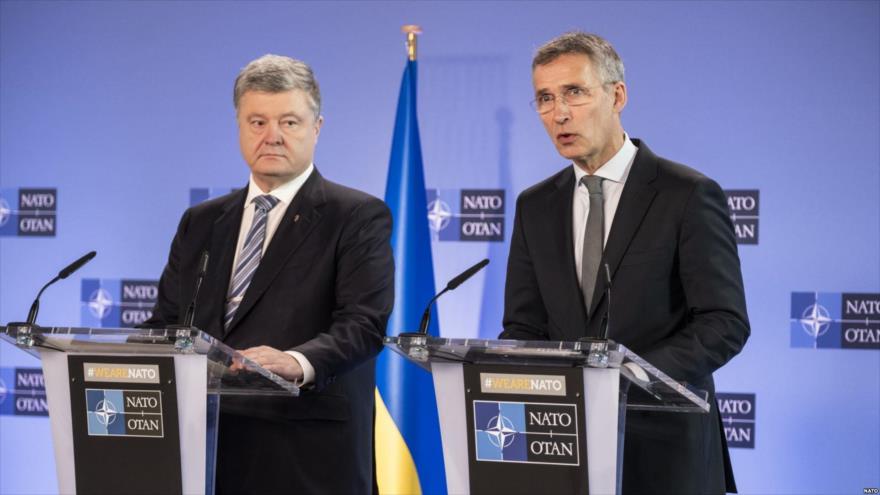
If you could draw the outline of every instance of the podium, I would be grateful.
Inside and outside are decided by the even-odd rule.
[[[261,396],[299,396],[299,390],[295,385],[243,357],[225,344],[194,328],[140,329],[44,327],[11,324],[0,328],[0,338],[39,358],[43,369],[60,493],[152,494],[161,493],[212,494],[214,490],[214,471],[220,396],[229,395]]]
[[[689,414],[709,413],[708,393],[675,381],[624,346],[611,341],[563,342],[435,338],[411,335],[385,338],[385,346],[432,373],[439,417],[448,492],[457,494],[480,493],[580,493],[599,494],[620,493],[626,410],[653,410]]]

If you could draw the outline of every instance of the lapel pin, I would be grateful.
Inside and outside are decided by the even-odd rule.
[[[295,223],[299,221],[300,217],[299,213],[298,215],[297,213],[294,217],[294,221]]]

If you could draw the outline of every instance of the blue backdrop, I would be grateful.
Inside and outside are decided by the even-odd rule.
[[[240,67],[268,51],[298,57],[312,64],[322,87],[325,120],[315,162],[326,177],[383,197],[404,51],[403,23],[419,23],[426,33],[420,38],[419,116],[428,199],[445,198],[435,225],[459,230],[436,230],[432,258],[438,286],[483,256],[493,260],[487,271],[438,302],[441,335],[494,337],[500,329],[503,284],[514,199],[518,193],[564,166],[531,108],[530,59],[537,45],[572,28],[598,32],[614,44],[626,63],[629,102],[623,116],[624,128],[659,154],[701,169],[737,197],[758,198],[758,207],[735,210],[745,228],[740,249],[753,334],[743,353],[716,374],[718,390],[750,402],[729,422],[731,438],[743,440],[731,455],[742,493],[857,493],[880,484],[880,356],[877,343],[880,291],[880,2],[793,2],[319,2],[78,2],[2,1],[0,13],[0,322],[23,319],[36,292],[59,268],[92,248],[100,255],[75,276],[46,291],[40,323],[80,326],[107,308],[86,304],[100,285],[110,298],[123,299],[122,311],[142,309],[142,301],[124,290],[159,278],[178,219],[192,199],[246,184],[247,170],[239,154],[231,85]],[[37,361],[5,343],[0,345],[0,494],[56,492],[48,420],[6,391]],[[482,212],[504,227],[499,240],[488,241],[463,227]],[[493,204],[480,209],[471,190],[488,190]],[[849,335],[869,349],[843,348]],[[854,324],[868,329],[858,335],[846,330]]]

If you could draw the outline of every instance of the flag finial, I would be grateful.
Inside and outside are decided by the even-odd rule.
[[[423,33],[419,25],[409,24],[402,26],[401,31],[407,35],[406,39],[408,58],[411,61],[415,61],[417,57],[417,35]]]

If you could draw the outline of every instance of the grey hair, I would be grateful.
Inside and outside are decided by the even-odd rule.
[[[548,64],[563,55],[575,53],[587,55],[596,67],[603,83],[624,82],[624,65],[618,54],[610,43],[598,35],[580,32],[569,32],[552,39],[537,49],[532,62],[532,71],[538,66]]]
[[[241,97],[248,91],[255,91],[271,93],[278,93],[293,90],[303,90],[309,97],[311,107],[316,119],[320,115],[321,99],[319,87],[312,70],[305,62],[288,57],[268,54],[252,61],[240,71],[235,81],[233,99],[236,112],[238,112]]]

